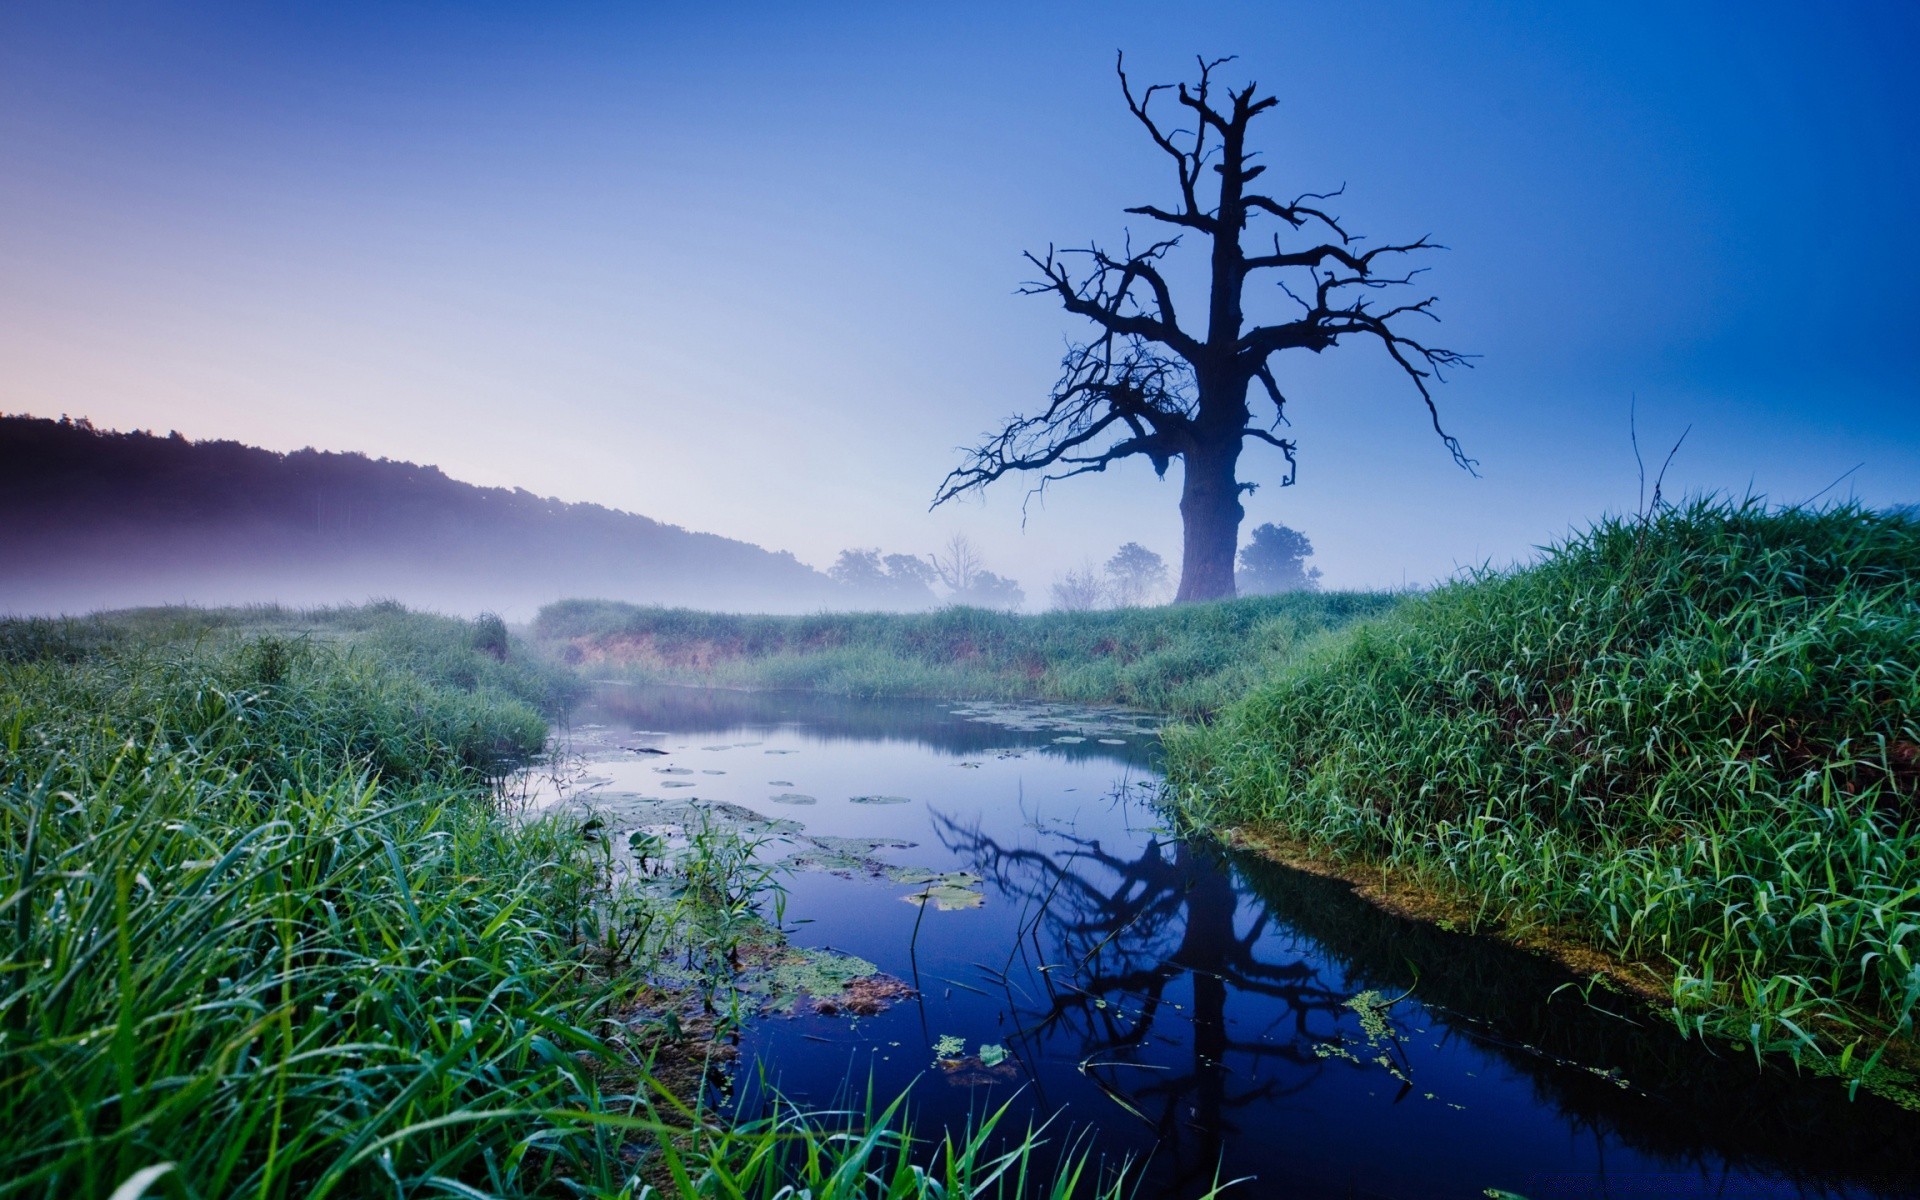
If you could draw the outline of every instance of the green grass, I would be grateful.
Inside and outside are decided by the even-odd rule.
[[[1170,730],[1166,744],[1176,802],[1199,825],[1268,825],[1328,856],[1383,864],[1478,905],[1482,918],[1519,930],[1552,928],[1628,962],[1651,963],[1670,988],[1672,1018],[1685,1032],[1722,1036],[1901,1092],[1894,1059],[1910,1059],[1920,980],[1920,531],[1912,517],[1841,506],[1813,512],[1703,499],[1644,521],[1606,520],[1523,570],[1485,573],[1419,598],[1317,645],[1209,723]]]
[[[854,1115],[793,1111],[734,1122],[667,1087],[653,1072],[668,1038],[680,1002],[725,1022],[730,1001],[723,974],[740,943],[766,936],[771,879],[737,837],[706,829],[635,885],[612,872],[610,848],[573,820],[523,820],[502,809],[501,773],[544,744],[545,719],[575,685],[501,640],[499,628],[381,606],[320,612],[151,610],[73,621],[0,621],[0,1196],[220,1197],[435,1196],[778,1197],[801,1185],[817,1197],[1064,1196],[1073,1191],[1039,1175],[1042,1132],[973,1127],[931,1144],[911,1140],[900,1103]],[[1093,1179],[1084,1147],[1064,1156],[1086,1194],[1117,1195],[1118,1182]],[[657,971],[671,956],[682,998],[663,1000]]]
[[[540,612],[531,632],[537,646],[595,673],[666,682],[801,689],[861,697],[907,695],[996,699],[1029,698],[1110,703],[1171,713],[1199,713],[1218,707],[1252,688],[1301,643],[1324,631],[1391,610],[1400,598],[1379,593],[1295,593],[1188,606],[1027,615],[957,607],[924,614],[824,614],[800,617],[742,616],[584,600],[552,604]]]

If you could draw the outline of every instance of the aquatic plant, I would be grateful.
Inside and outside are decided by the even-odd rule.
[[[777,938],[779,896],[748,829],[721,810],[680,837],[627,840],[635,857],[615,871],[611,822],[569,810],[535,821],[504,809],[493,781],[506,756],[538,752],[545,730],[537,708],[553,697],[540,674],[503,672],[459,622],[383,607],[332,613],[298,637],[283,632],[302,617],[274,609],[210,615],[184,610],[66,623],[0,621],[0,1072],[0,1196],[680,1195],[949,1197],[1099,1194],[1082,1150],[1047,1150],[1040,1130],[1001,1134],[998,1114],[927,1146],[906,1130],[899,1101],[872,1117],[782,1108],[768,1120],[721,1121],[698,1106],[708,1045],[675,1041],[688,1001],[657,986],[671,965],[697,981],[687,1033],[742,1018],[732,971]],[[843,978],[867,965],[842,957],[806,963],[806,979]],[[672,1084],[656,1072],[673,1044],[697,1066]],[[394,622],[426,639],[408,647]]]

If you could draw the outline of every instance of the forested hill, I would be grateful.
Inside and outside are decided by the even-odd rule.
[[[310,449],[283,454],[231,442],[103,431],[81,422],[0,415],[0,612],[52,612],[177,601],[331,603],[380,596],[461,613],[487,609],[523,616],[557,598],[587,596],[734,610],[805,611],[834,605],[839,589],[790,555],[593,505],[565,503],[526,492],[461,484],[433,467]]]

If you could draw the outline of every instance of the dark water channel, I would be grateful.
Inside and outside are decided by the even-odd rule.
[[[1920,1196],[1920,1116],[1822,1080],[1757,1069],[1750,1057],[1704,1050],[1527,954],[1381,913],[1336,883],[1170,836],[1152,803],[1158,781],[1150,720],[1089,709],[888,702],[607,685],[574,719],[586,742],[600,745],[590,785],[617,817],[623,798],[727,803],[804,824],[805,836],[868,849],[873,860],[943,875],[945,904],[911,902],[929,886],[800,854],[785,915],[794,943],[852,953],[915,985],[919,995],[875,1016],[773,1015],[750,1024],[737,1081],[751,1110],[761,1076],[803,1106],[835,1106],[910,1088],[917,1128],[924,1134],[1013,1100],[1016,1126],[1052,1116],[1058,1142],[1090,1130],[1106,1159],[1143,1158],[1141,1197],[1191,1196],[1219,1178],[1252,1177],[1235,1195],[1290,1197],[1476,1197],[1498,1188],[1535,1200],[1580,1197]],[[941,1066],[934,1045],[945,1036],[964,1046]]]

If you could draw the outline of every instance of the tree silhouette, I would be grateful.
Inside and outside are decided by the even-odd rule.
[[[1304,560],[1313,555],[1314,549],[1307,536],[1284,525],[1268,523],[1256,527],[1252,532],[1249,544],[1240,551],[1240,589],[1252,594],[1269,594],[1290,591],[1317,589],[1321,571],[1305,566]]]
[[[964,533],[956,533],[950,538],[942,551],[930,555],[927,564],[921,565],[949,589],[947,603],[997,609],[1018,609],[1024,602],[1024,592],[1015,581],[996,574],[986,568],[984,554]]]
[[[1460,466],[1471,471],[1473,462],[1442,427],[1429,385],[1448,366],[1466,365],[1466,356],[1407,336],[1407,321],[1433,317],[1434,297],[1377,305],[1375,296],[1413,281],[1418,270],[1391,271],[1405,256],[1437,247],[1425,238],[1358,249],[1358,241],[1323,204],[1338,193],[1304,193],[1287,202],[1248,187],[1267,170],[1246,142],[1251,121],[1278,103],[1252,85],[1218,94],[1212,77],[1224,59],[1200,63],[1197,84],[1153,85],[1136,96],[1121,62],[1116,65],[1126,106],[1176,168],[1180,199],[1170,208],[1147,204],[1125,210],[1206,239],[1209,267],[1203,332],[1181,325],[1164,260],[1181,242],[1178,234],[1135,249],[1130,237],[1117,255],[1098,246],[1026,256],[1042,276],[1021,290],[1050,297],[1097,327],[1091,340],[1070,345],[1048,405],[1035,416],[1017,416],[971,451],[935,493],[936,506],[1015,472],[1043,471],[1036,493],[1055,481],[1104,470],[1113,462],[1144,455],[1161,476],[1176,457],[1182,461],[1183,558],[1177,601],[1197,601],[1232,596],[1242,494],[1258,485],[1238,479],[1238,460],[1248,439],[1278,448],[1288,463],[1282,487],[1295,478],[1295,442],[1278,435],[1288,404],[1272,366],[1273,357],[1291,349],[1321,352],[1351,338],[1374,341],[1418,389],[1436,432]],[[1298,310],[1290,318],[1249,327],[1245,290],[1255,278],[1270,278]],[[1255,218],[1273,218],[1305,239],[1290,249],[1274,234],[1270,249],[1243,245],[1242,236]],[[1169,92],[1192,127],[1182,129],[1153,109],[1159,95]],[[1257,380],[1272,416],[1256,416],[1248,396]],[[1201,184],[1210,171],[1218,190],[1203,199]],[[1069,254],[1087,265],[1079,273],[1069,268]]]
[[[1127,542],[1104,564],[1110,590],[1116,604],[1121,607],[1132,607],[1146,603],[1163,593],[1168,575],[1165,563],[1161,556],[1135,542]]]
[[[828,577],[859,599],[898,608],[920,609],[933,607],[938,601],[931,587],[936,577],[927,564],[908,554],[883,554],[877,549],[850,548],[842,551],[833,566],[826,571]]]

